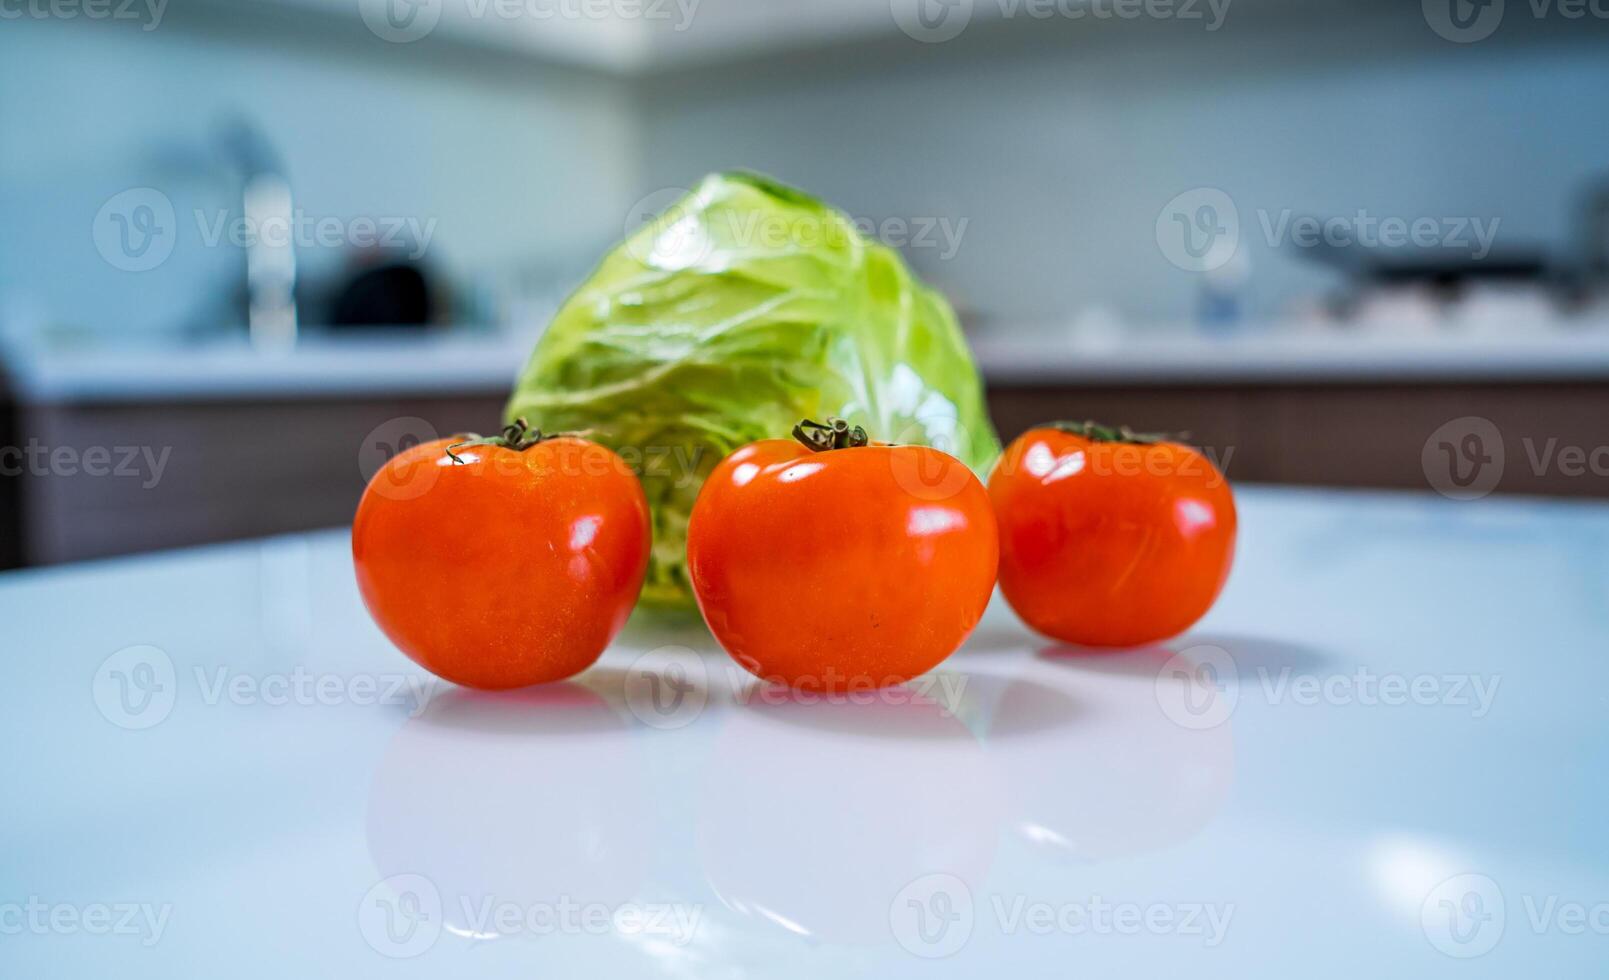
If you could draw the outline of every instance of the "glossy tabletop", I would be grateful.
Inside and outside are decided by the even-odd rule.
[[[0,700],[5,792],[0,890],[0,977],[414,977],[1241,976],[1590,977],[1609,966],[1609,689],[1601,672],[1609,633],[1609,508],[1603,505],[1243,489],[1240,556],[1222,601],[1195,631],[1162,647],[1119,654],[1084,653],[1029,635],[999,598],[962,652],[910,687],[823,704],[755,686],[696,626],[637,617],[596,668],[569,683],[507,696],[478,695],[433,682],[387,644],[360,607],[343,531],[0,576],[0,612],[7,629]]]

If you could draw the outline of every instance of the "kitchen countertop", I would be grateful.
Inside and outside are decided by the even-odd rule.
[[[1609,927],[1609,853],[1601,838],[1609,788],[1609,701],[1600,677],[1609,617],[1609,505],[1244,488],[1240,557],[1222,601],[1194,632],[1162,647],[1119,654],[1080,653],[1029,635],[998,599],[966,647],[926,680],[863,704],[802,703],[759,691],[695,628],[637,618],[594,669],[566,684],[502,697],[437,687],[383,640],[358,602],[343,530],[0,576],[0,612],[8,626],[0,731],[9,747],[0,895],[0,976],[283,977],[791,976],[1600,977]]]
[[[1094,341],[1029,334],[976,336],[971,343],[986,378],[993,384],[1281,384],[1356,382],[1514,382],[1609,379],[1609,331],[1599,328],[1508,336],[1409,333],[1356,335],[1339,332],[1248,332],[1219,336],[1196,334],[1133,335]]]
[[[288,351],[261,351],[242,343],[209,343],[190,347],[141,345],[46,348],[14,346],[5,351],[5,363],[18,399],[26,404],[52,404],[327,398],[363,396],[496,394],[506,396],[529,357],[534,340],[496,335],[439,335],[309,340]]]
[[[979,368],[991,384],[1179,384],[1314,383],[1357,381],[1528,381],[1609,379],[1609,329],[1540,332],[1529,336],[1354,336],[1338,333],[1244,333],[1221,337],[1179,333],[1137,334],[1095,341],[1037,329],[1008,333],[997,330],[971,338]],[[12,346],[3,357],[18,398],[26,404],[141,401],[152,402],[405,395],[506,394],[530,354],[532,337],[449,334],[406,338],[309,339],[292,351],[265,354],[242,343],[220,343],[187,348],[137,345],[52,348]]]

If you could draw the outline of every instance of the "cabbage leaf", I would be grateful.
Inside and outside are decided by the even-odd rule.
[[[506,409],[509,421],[521,416],[544,431],[581,431],[621,453],[642,478],[653,514],[652,562],[642,600],[652,606],[692,606],[684,559],[687,519],[705,475],[729,452],[756,439],[783,437],[803,418],[841,417],[865,427],[875,440],[936,446],[959,457],[981,475],[1000,449],[987,414],[980,379],[955,316],[943,297],[917,280],[896,251],[861,234],[851,219],[806,194],[752,173],[715,174],[615,248],[560,309],[533,352]]]

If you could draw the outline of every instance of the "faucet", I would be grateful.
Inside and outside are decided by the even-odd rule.
[[[241,177],[243,217],[252,233],[246,244],[246,284],[248,332],[252,345],[265,350],[281,350],[294,346],[299,331],[296,302],[295,221],[292,190],[278,158],[260,131],[247,120],[238,118],[223,126],[219,139],[227,157],[237,166]]]

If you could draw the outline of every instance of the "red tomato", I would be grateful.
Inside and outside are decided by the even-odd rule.
[[[353,526],[353,553],[360,593],[376,623],[404,653],[431,672],[457,684],[482,689],[515,688],[567,678],[594,663],[628,618],[646,575],[650,538],[644,491],[624,461],[605,447],[572,436],[539,440],[513,425],[498,444],[431,442],[401,453],[380,469],[364,492]]]
[[[989,492],[998,518],[1001,538],[1000,586],[1010,605],[1031,628],[1057,639],[1087,646],[1128,647],[1160,641],[1185,631],[1209,610],[1227,579],[1235,548],[1236,514],[1232,492],[1222,474],[1203,455],[1183,445],[1085,423],[1033,428],[1009,446],[989,480]]]
[[[743,447],[724,459],[706,480],[689,519],[688,546],[689,575],[703,616],[719,643],[743,666],[760,677],[802,689],[827,692],[865,690],[900,683],[931,669],[960,646],[980,619],[992,593],[998,556],[997,534],[985,489],[959,460],[927,447],[866,445],[863,431],[854,440],[840,423],[838,438],[810,447],[786,440],[766,440]]]

